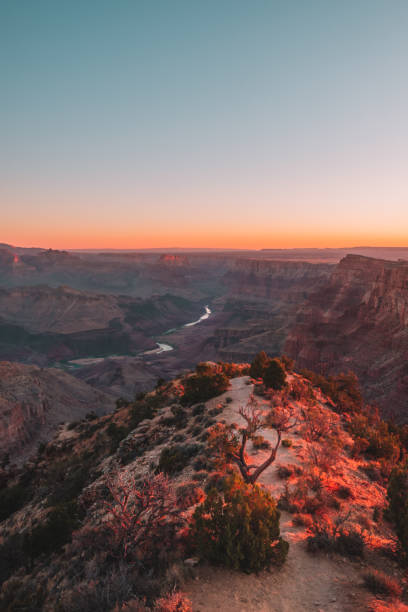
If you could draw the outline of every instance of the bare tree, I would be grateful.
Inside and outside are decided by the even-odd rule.
[[[119,472],[107,478],[106,484],[109,491],[109,499],[104,501],[104,507],[107,512],[107,520],[105,524],[110,533],[111,552],[126,561],[137,561],[144,562],[150,556],[157,556],[159,551],[171,547],[175,533],[180,525],[180,512],[177,506],[175,496],[166,477],[160,473],[136,486],[133,477],[125,472]]]
[[[286,394],[282,394],[275,394],[274,401],[271,400],[267,409],[262,409],[252,394],[246,406],[239,409],[239,413],[246,423],[246,427],[238,429],[236,425],[228,427],[220,424],[212,430],[212,437],[210,441],[214,449],[221,450],[227,460],[234,462],[238,467],[245,482],[253,485],[259,477],[275,460],[283,434],[297,425],[297,418],[294,406],[287,401]],[[258,465],[248,463],[246,448],[247,443],[259,430],[265,428],[270,428],[275,430],[277,438],[266,460]],[[278,395],[280,400],[276,401]]]

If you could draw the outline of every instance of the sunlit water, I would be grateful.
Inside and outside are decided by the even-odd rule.
[[[186,324],[182,327],[189,327],[194,326],[198,324],[204,320],[208,319],[212,312],[208,305],[206,305],[205,308],[205,313],[197,320]]]
[[[105,359],[120,360],[124,359],[130,355],[112,355],[108,357],[96,357],[82,358],[68,361],[68,364],[75,366],[83,366],[92,365],[104,361]],[[141,354],[148,355],[159,354],[174,350],[174,347],[168,344],[156,342],[157,348],[146,351]],[[197,320],[183,325],[182,328],[187,327],[191,327],[196,325],[209,318],[212,312],[208,305],[206,305],[204,314]],[[164,335],[177,331],[177,328],[172,328],[161,334]]]
[[[144,352],[145,355],[152,354],[159,354],[168,351],[175,350],[171,345],[161,343],[157,343],[158,348]],[[195,321],[186,324],[181,327],[189,327],[194,326],[207,319],[208,319],[212,312],[208,305],[206,305],[204,314],[200,318]],[[165,334],[177,330],[172,328],[172,330],[168,330]]]

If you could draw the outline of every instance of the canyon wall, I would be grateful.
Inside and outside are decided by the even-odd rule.
[[[82,419],[87,413],[94,411],[99,415],[106,414],[114,408],[114,397],[97,390],[61,370],[40,368],[36,366],[17,363],[0,362],[0,453],[9,453],[12,460],[25,458],[41,440],[48,440],[61,422]]]
[[[264,350],[273,355],[281,354],[288,330],[294,322],[299,306],[304,302],[308,295],[330,276],[333,266],[328,264],[316,264],[305,262],[295,262],[239,258],[226,273],[223,280],[226,288],[226,294],[223,305],[224,314],[229,315],[226,323],[215,331],[214,341],[220,359],[231,361],[250,361],[258,351]]]
[[[289,334],[284,348],[285,352],[296,359],[298,366],[313,369],[326,374],[353,369],[359,377],[368,400],[379,405],[385,414],[395,414],[399,420],[408,420],[408,261],[392,262],[348,254],[337,266],[325,286],[311,295],[298,313],[296,323]]]

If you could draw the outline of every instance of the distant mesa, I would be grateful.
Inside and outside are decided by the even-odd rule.
[[[170,254],[162,254],[159,258],[159,263],[170,265],[177,266],[189,265],[189,259],[188,257],[184,255]]]

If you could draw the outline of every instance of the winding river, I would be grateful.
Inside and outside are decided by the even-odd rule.
[[[113,355],[106,357],[94,357],[75,359],[68,362],[69,366],[83,366],[95,364],[103,361],[106,359],[120,360],[130,356],[128,355]],[[173,328],[166,331],[161,336],[177,331],[181,329],[194,326],[209,318],[212,312],[208,305],[206,305],[204,314],[196,320],[185,324],[178,328]],[[174,350],[174,347],[168,344],[156,342],[157,348],[142,352],[141,355],[155,355]]]
[[[204,314],[198,319],[192,322],[186,323],[180,328],[173,328],[166,331],[163,335],[176,331],[183,328],[190,327],[194,326],[209,318],[212,312],[208,305],[206,305]],[[158,348],[144,352],[143,355],[155,354],[159,354],[165,352],[175,350],[171,345],[157,342],[156,344]]]

